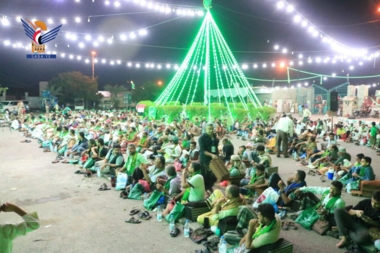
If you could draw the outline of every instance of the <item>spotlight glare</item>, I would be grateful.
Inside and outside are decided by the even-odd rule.
[[[80,23],[81,21],[80,17],[76,17],[75,20],[76,23]]]

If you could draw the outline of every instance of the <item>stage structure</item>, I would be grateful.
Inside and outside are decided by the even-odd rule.
[[[240,66],[234,57],[212,16],[210,11],[211,5],[211,0],[205,0],[204,3],[207,12],[200,29],[187,55],[175,75],[159,98],[154,102],[158,105],[164,105],[168,103],[178,105],[189,105],[193,103],[201,103],[208,106],[208,120],[211,120],[211,109],[212,103],[220,103],[226,105],[232,121],[234,118],[231,112],[231,108],[242,107],[246,110],[249,117],[249,108],[261,108],[262,106],[251,87]]]

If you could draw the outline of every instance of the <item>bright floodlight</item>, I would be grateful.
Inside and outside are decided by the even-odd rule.
[[[116,60],[117,64],[121,64],[121,60],[117,60],[117,62]]]
[[[128,67],[131,67],[132,65],[131,61],[130,63],[129,61],[127,64]]]
[[[244,70],[248,69],[248,65],[247,64],[243,64],[242,67],[242,69],[246,69]]]
[[[296,22],[297,23],[301,21],[301,17],[298,15],[297,14],[294,18],[294,22]]]
[[[136,34],[133,32],[130,33],[130,38],[133,39],[137,38],[136,37]]]
[[[298,56],[299,59],[302,59],[303,57],[302,53],[301,55],[300,53]]]
[[[284,48],[283,50],[282,48],[282,53],[286,54],[288,52],[286,48]]]
[[[98,39],[99,42],[103,42],[104,41],[104,37],[103,36],[99,36]]]
[[[293,12],[294,8],[292,5],[288,5],[287,9],[287,13],[288,11],[289,13]]]
[[[103,58],[101,62],[104,64],[106,63],[106,60],[104,59]]]
[[[332,76],[335,77],[336,75],[336,73],[332,73]]]
[[[90,41],[91,39],[91,35],[86,35],[85,38],[85,40]]]
[[[93,44],[95,47],[98,47],[99,45],[100,44],[96,41],[94,41]]]
[[[252,66],[256,69],[258,66],[259,65],[255,64]]]
[[[276,44],[274,47],[275,50],[278,50],[279,48],[278,44],[277,46]]]
[[[302,66],[303,65],[303,61],[299,61],[298,64]]]
[[[77,35],[76,34],[72,34],[70,38],[72,41],[76,41],[77,39]]]
[[[286,4],[282,1],[279,1],[277,4],[277,8],[280,9],[282,9],[285,5]]]
[[[53,19],[49,18],[48,18],[47,22],[49,23],[47,24],[53,24]]]
[[[105,5],[109,5],[111,3],[107,0],[105,1]]]
[[[266,66],[268,65],[264,63],[262,66],[264,68],[268,67]]]
[[[64,58],[65,58],[65,53],[61,53],[61,57]]]
[[[138,31],[138,32],[140,36],[143,36],[147,34],[147,30],[143,29],[141,30]]]
[[[120,7],[120,2],[116,1],[114,4],[115,7]]]
[[[7,46],[11,45],[10,44],[10,42],[11,41],[8,40],[4,41],[4,45]]]
[[[128,38],[127,37],[125,34],[121,34],[120,37],[121,40],[124,41]]]
[[[76,23],[80,23],[81,21],[80,17],[76,17],[75,20]]]
[[[89,63],[89,59],[86,59],[85,62],[87,65]]]
[[[110,64],[113,65],[114,65],[114,61],[111,61]]]
[[[307,27],[308,23],[308,22],[304,20],[304,22],[303,20],[301,24],[302,26],[303,27]]]
[[[66,19],[61,19],[61,23],[64,24],[66,24],[67,23]]]
[[[5,17],[2,19],[2,24],[5,26],[9,26],[10,24],[9,20]]]
[[[166,64],[166,68],[169,69],[171,68],[171,65],[170,64]]]
[[[292,62],[291,60],[289,63],[290,66],[293,66],[294,64],[293,60]]]
[[[72,55],[70,55],[69,58],[72,59],[75,57]]]
[[[108,39],[107,42],[108,44],[112,44],[113,42],[113,40],[112,39]]]
[[[136,68],[140,68],[140,64],[138,64],[140,63],[136,64]]]
[[[81,60],[82,57],[81,56],[77,56],[77,60]]]
[[[352,70],[354,69],[354,66],[350,66],[349,69]]]

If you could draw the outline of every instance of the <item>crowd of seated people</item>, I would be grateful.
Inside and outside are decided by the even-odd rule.
[[[379,226],[380,218],[380,192],[375,192],[370,200],[363,201],[344,214],[345,202],[341,195],[343,191],[358,189],[360,181],[375,179],[370,157],[357,153],[355,165],[351,165],[351,155],[339,144],[338,139],[351,139],[360,142],[352,129],[343,132],[344,128],[341,124],[330,130],[329,119],[313,121],[297,121],[289,115],[283,115],[266,121],[261,119],[236,121],[230,126],[224,121],[217,119],[212,123],[206,123],[205,119],[191,121],[187,119],[176,120],[169,124],[140,117],[136,112],[102,112],[90,111],[74,112],[66,110],[65,113],[52,113],[37,117],[32,114],[16,119],[20,131],[24,132],[25,136],[37,139],[43,152],[55,152],[57,156],[53,163],[70,163],[79,160],[79,166],[75,173],[90,177],[95,173],[111,178],[115,184],[120,174],[125,174],[126,178],[125,186],[121,189],[120,198],[128,199],[132,191],[143,185],[141,193],[159,191],[166,197],[162,204],[166,205],[163,215],[168,216],[176,205],[202,201],[207,201],[210,210],[197,216],[197,222],[203,226],[206,219],[209,225],[218,226],[219,221],[228,217],[251,217],[251,219],[242,218],[244,227],[228,235],[233,235],[231,241],[239,241],[241,246],[251,249],[274,243],[278,240],[280,227],[287,228],[293,223],[280,222],[277,207],[283,207],[292,210],[301,211],[295,222],[310,214],[309,209],[313,209],[321,215],[326,215],[331,228],[337,226],[341,241],[336,245],[340,247],[345,246],[354,233],[361,233],[357,243],[368,242],[368,237],[365,233],[370,226]],[[274,165],[270,153],[294,159],[307,167],[295,171],[293,176],[284,181],[278,173],[266,174],[266,169]],[[211,160],[221,158],[228,169],[231,177],[241,176],[240,184],[236,185],[227,183],[218,185],[209,165]],[[253,217],[245,215],[247,200],[262,193],[267,188],[272,188],[278,196],[277,203],[259,205]],[[306,182],[307,175],[320,174],[322,176],[334,170],[334,177],[330,187],[308,186]],[[226,133],[234,133],[248,140],[247,145],[235,149],[231,141],[226,137]],[[349,220],[356,220],[351,227],[344,223]],[[378,139],[373,137],[375,130],[370,130],[371,141]],[[363,129],[361,133],[368,131],[359,123],[359,129]],[[111,189],[106,185],[102,185],[100,190]],[[276,135],[281,130],[281,139]]]

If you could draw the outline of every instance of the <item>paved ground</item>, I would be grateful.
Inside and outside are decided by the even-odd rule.
[[[134,207],[142,207],[141,201],[122,200],[118,197],[119,193],[114,191],[100,192],[96,189],[106,180],[99,178],[85,179],[81,176],[73,173],[77,168],[73,165],[51,163],[55,156],[51,153],[43,153],[34,139],[31,143],[20,143],[23,138],[19,132],[15,131],[10,132],[6,129],[0,129],[0,202],[14,202],[29,211],[37,211],[42,222],[41,228],[26,236],[15,239],[14,252],[18,253],[93,252],[133,252],[168,253],[173,252],[186,253],[203,248],[180,235],[176,238],[171,238],[168,229],[168,225],[165,221],[160,223],[153,219],[137,225],[127,224],[123,221],[129,217],[128,212]],[[307,252],[345,252],[335,248],[336,239],[320,236],[313,232],[301,228],[296,231],[282,231],[281,236],[292,242],[296,253]],[[305,168],[297,165],[290,159],[272,157],[275,165],[280,165],[280,175],[284,178],[294,174],[295,170]],[[373,158],[373,165],[376,175],[380,174],[378,165],[380,161],[380,157],[376,156],[375,152],[365,147],[361,147],[343,143],[341,145],[346,147],[353,157],[358,153],[365,153]],[[0,213],[0,223],[21,221],[16,215]],[[321,183],[318,177],[307,177],[308,186],[321,185],[329,186],[329,182]],[[346,193],[343,197],[348,204],[356,204],[361,198],[351,196]],[[239,140],[233,140],[235,147],[244,144]]]

